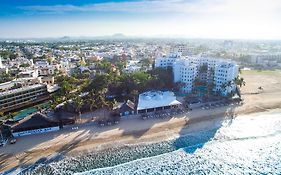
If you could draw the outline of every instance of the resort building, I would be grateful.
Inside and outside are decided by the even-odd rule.
[[[2,92],[7,91],[16,87],[21,87],[37,84],[41,83],[40,79],[39,77],[35,78],[31,78],[33,77],[29,78],[18,78],[8,82],[2,83],[0,85],[0,92]]]
[[[158,111],[165,109],[175,108],[180,106],[182,103],[177,100],[175,95],[173,92],[169,91],[150,91],[139,94],[137,109],[137,114],[144,113]]]
[[[238,65],[234,63],[228,62],[220,62],[220,64],[218,64],[215,66],[214,79],[215,89],[213,89],[217,92],[220,92],[225,96],[232,92],[236,89],[236,85],[233,82],[233,81],[238,75]]]
[[[160,67],[164,68],[171,67],[173,68],[174,80],[175,83],[179,82],[183,84],[181,91],[184,93],[190,93],[195,89],[195,84],[199,83],[206,84],[213,84],[214,86],[212,89],[217,92],[224,96],[225,96],[234,91],[236,87],[232,81],[237,77],[238,73],[238,65],[234,61],[222,59],[206,57],[205,56],[193,57],[183,57],[176,54],[170,54],[169,58],[165,56],[157,58],[155,62],[155,67]]]
[[[45,84],[50,86],[48,87],[55,85],[55,80],[53,76],[43,76],[41,77],[34,77],[18,78],[14,79],[14,80],[3,83],[0,84],[0,92],[9,91],[7,90],[15,89],[15,87],[22,87],[29,86],[37,84]]]
[[[188,60],[184,59],[180,59],[175,62],[173,67],[174,81],[175,82],[182,82],[184,85],[181,90],[184,92],[191,92],[193,88],[193,84],[196,77],[198,73],[198,69],[196,64],[193,63]]]
[[[180,59],[181,57],[179,53],[171,53],[167,56],[168,55],[159,56],[155,61],[155,67],[165,67],[165,68],[170,66],[171,67],[172,67],[176,60]]]
[[[47,90],[47,85],[41,84],[34,84],[36,85],[26,86],[12,90],[8,90],[0,93],[0,111],[3,112],[7,112],[11,111],[30,105],[46,100],[49,98],[49,94]]]

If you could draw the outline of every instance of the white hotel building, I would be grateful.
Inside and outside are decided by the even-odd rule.
[[[169,66],[173,68],[174,82],[181,82],[185,84],[182,88],[182,92],[186,93],[190,93],[193,89],[194,85],[194,79],[199,78],[200,80],[209,82],[213,81],[214,85],[213,90],[219,92],[225,96],[235,90],[235,85],[233,84],[229,86],[224,87],[229,81],[233,81],[238,75],[238,65],[234,61],[222,59],[206,57],[202,56],[194,57],[183,57],[178,54],[173,53],[168,56],[164,56],[158,57],[155,61],[155,67],[161,67],[165,68]],[[201,66],[207,67],[207,70],[203,73],[199,74]]]

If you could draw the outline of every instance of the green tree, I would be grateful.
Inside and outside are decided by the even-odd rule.
[[[244,78],[238,76],[234,79],[234,83],[241,88],[241,87],[246,85],[246,81],[245,83]]]
[[[93,109],[98,107],[96,103],[97,103],[94,97],[96,96],[92,95],[89,97],[88,98],[86,101],[89,105],[90,109],[90,111],[93,111]]]
[[[14,77],[9,73],[6,73],[4,72],[0,74],[0,83],[2,83],[13,80]]]
[[[0,118],[3,118],[4,116],[4,112],[0,111]]]
[[[73,99],[74,104],[75,108],[75,110],[78,114],[80,120],[81,118],[81,108],[83,105],[84,104],[82,99],[80,98],[82,97],[77,96],[77,97]],[[77,118],[76,119],[77,121]]]

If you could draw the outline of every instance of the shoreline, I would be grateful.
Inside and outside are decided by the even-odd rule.
[[[131,119],[123,120],[117,125],[103,127],[99,127],[92,124],[80,126],[78,130],[71,130],[71,126],[62,130],[54,132],[20,137],[15,145],[10,144],[0,148],[0,173],[8,170],[27,167],[37,162],[52,160],[58,156],[69,157],[92,152],[98,152],[110,148],[118,146],[131,146],[145,144],[155,143],[182,136],[187,133],[191,133],[205,130],[211,127],[220,127],[224,121],[232,119],[236,117],[245,117],[249,114],[274,111],[281,111],[281,72],[277,72],[273,74],[255,74],[246,72],[242,74],[247,84],[242,89],[242,96],[244,100],[244,105],[240,106],[230,106],[220,107],[213,109],[206,110],[200,109],[195,109],[189,112],[184,115],[180,115],[172,118],[143,120],[141,119]],[[264,92],[253,94],[260,86],[264,88]]]
[[[130,140],[126,143],[126,136],[122,136],[125,143],[119,143],[123,146],[134,146],[142,144],[150,144],[157,143],[170,140],[175,138],[184,136],[186,134],[190,134],[196,132],[204,131],[215,128],[220,127],[215,125],[210,126],[209,123],[213,123],[214,124],[220,121],[231,120],[235,118],[239,118],[244,117],[262,114],[262,113],[281,112],[281,107],[273,107],[262,110],[255,110],[253,113],[253,110],[249,111],[240,111],[233,115],[237,115],[233,118],[228,118],[222,113],[214,115],[209,116],[207,115],[199,117],[186,119],[185,117],[177,117],[173,119],[179,119],[178,123],[173,124],[180,124],[184,126],[181,129],[181,135],[173,130],[179,128],[175,125],[164,131],[154,132],[156,131],[150,131],[153,133],[149,133],[141,139]],[[74,156],[78,153],[82,151],[88,153],[87,148],[82,147],[88,147],[92,143],[96,141],[89,141],[91,142],[84,145],[79,145],[72,150],[67,156]],[[91,150],[95,152],[98,151],[104,151],[107,149],[112,148],[112,146],[116,146],[114,142],[112,143],[106,143],[102,146],[109,146],[98,150]],[[126,133],[127,135],[136,134],[141,131],[136,130],[130,133]],[[161,126],[154,129],[159,129],[163,127],[169,127],[167,126]],[[169,132],[167,135],[167,130]],[[163,137],[163,132],[165,134]],[[203,123],[203,128],[202,126]],[[116,145],[119,146],[121,145]]]
[[[106,152],[106,150],[113,149],[128,147],[132,147],[141,145],[145,145],[157,143],[167,141],[184,136],[185,134],[189,134],[194,132],[198,132],[218,127],[217,124],[228,119],[225,112],[212,114],[211,116],[205,115],[198,117],[192,117],[187,119],[185,116],[175,117],[168,121],[162,122],[160,121],[163,119],[150,119],[145,121],[154,120],[159,120],[156,122],[161,122],[161,124],[161,125],[155,127],[151,130],[139,138],[132,138],[131,135],[137,135],[144,130],[134,130],[130,132],[124,133],[124,135],[116,134],[111,134],[110,137],[105,137],[102,139],[78,140],[79,141],[70,142],[66,144],[62,144],[40,148],[35,148],[30,150],[24,151],[24,154],[19,156],[15,155],[9,155],[12,156],[7,159],[10,164],[12,161],[19,160],[21,156],[29,157],[29,161],[19,166],[13,163],[8,166],[1,168],[1,172],[5,172],[9,171],[13,169],[22,168],[26,168],[34,164],[42,163],[46,163],[70,157],[80,156],[85,154]],[[261,110],[243,110],[241,109],[235,112],[230,115],[235,115],[235,118],[250,114],[259,114],[264,112],[281,111],[281,108],[274,108],[275,105],[268,108]],[[42,156],[42,151],[45,155],[47,154],[49,156]],[[67,148],[65,150],[61,149],[63,147]],[[114,137],[114,141],[110,140]],[[166,129],[161,131],[164,127]],[[180,129],[181,134],[178,133]],[[61,150],[60,153],[56,151]],[[170,121],[172,121],[172,126],[170,122]],[[42,158],[48,158],[43,160]]]

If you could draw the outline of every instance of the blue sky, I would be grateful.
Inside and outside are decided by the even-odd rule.
[[[156,35],[179,36],[202,38],[222,38],[245,39],[281,39],[281,1],[277,0],[135,0],[131,1],[121,0],[104,0],[100,1],[86,0],[0,0],[0,37],[12,38],[45,37],[78,36],[90,36],[111,35],[115,33],[121,33],[132,36],[152,36]]]

